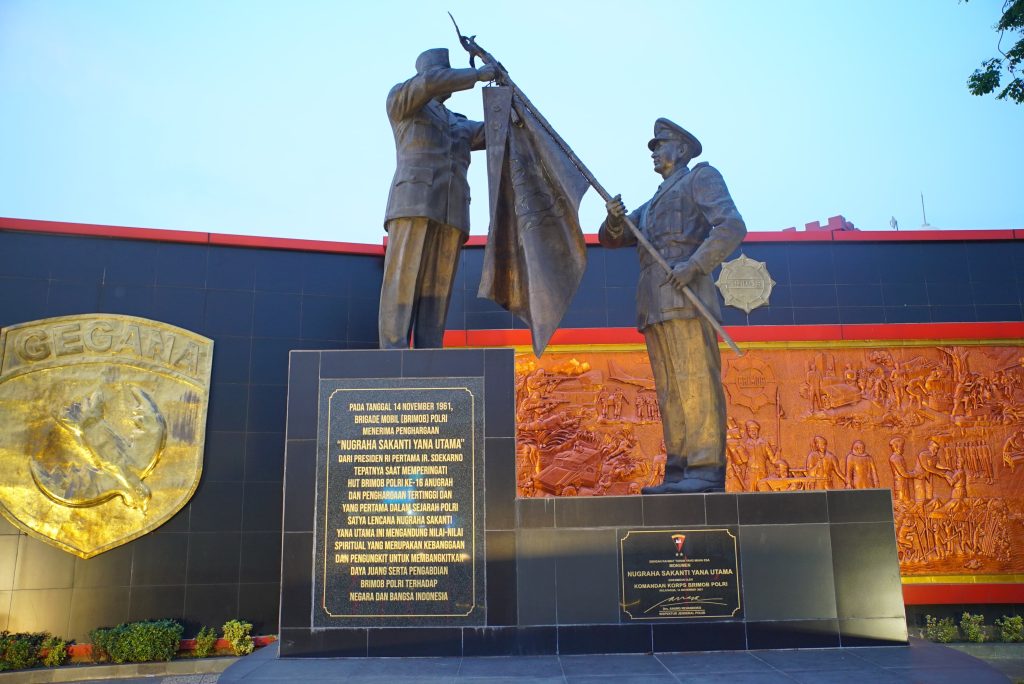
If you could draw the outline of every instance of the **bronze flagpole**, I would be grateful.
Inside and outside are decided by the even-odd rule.
[[[532,114],[604,201],[609,201],[613,197],[599,182],[563,139],[520,89],[514,84],[505,68],[489,53],[476,43],[475,36],[464,37],[453,17],[451,17],[461,44],[470,55],[471,65],[475,64],[475,58],[479,56],[483,63],[494,66],[498,69],[500,82],[513,90],[514,95]],[[688,285],[684,285],[680,290],[735,353],[739,356],[744,356],[742,351]],[[638,242],[656,261],[667,273],[672,274],[672,267],[628,217],[623,215],[623,220]]]

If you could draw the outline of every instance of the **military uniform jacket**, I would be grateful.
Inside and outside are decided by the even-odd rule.
[[[385,223],[395,218],[423,217],[455,227],[465,233],[469,233],[469,206],[470,198],[467,176],[471,150],[484,148],[484,125],[452,112],[434,99],[437,95],[472,88],[478,79],[476,69],[437,69],[422,73],[392,88],[387,99],[387,109],[396,144],[397,167],[389,195]]]
[[[715,168],[703,162],[691,169],[684,167],[665,180],[652,199],[630,214],[630,218],[664,258],[673,267],[689,259],[698,265],[700,273],[690,284],[691,289],[717,319],[721,321],[721,310],[710,274],[741,242],[747,231],[744,223],[730,196],[722,176]],[[699,313],[686,297],[668,279],[668,275],[647,251],[641,248],[638,252],[641,270],[637,288],[637,325],[640,331],[653,324],[673,319],[699,318]],[[621,234],[612,234],[605,220],[599,231],[600,244],[609,247],[635,246],[636,239],[624,224]]]

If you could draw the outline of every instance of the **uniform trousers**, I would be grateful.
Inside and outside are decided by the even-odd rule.
[[[709,323],[699,318],[673,319],[653,324],[643,329],[656,387],[662,419],[664,439],[667,453],[665,483],[682,480],[686,467],[725,466],[726,404],[721,379],[721,358],[715,331]]]
[[[415,348],[442,348],[446,319],[461,248],[468,236],[455,227],[420,217],[391,219],[387,225],[388,238],[380,300],[379,319],[379,344],[381,349],[409,348],[410,332]]]

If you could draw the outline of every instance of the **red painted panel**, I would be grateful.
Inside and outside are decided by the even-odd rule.
[[[772,242],[826,242],[832,240],[832,231],[815,231],[811,232],[801,231],[749,231],[742,242],[747,243]]]
[[[1024,322],[980,322],[978,323],[926,323],[842,325],[841,340],[889,340],[912,339],[1010,339],[1024,337]]]
[[[724,326],[727,332],[737,342],[805,341],[830,340],[842,339],[840,325],[794,325],[790,326]]]
[[[929,323],[838,325],[750,326],[726,326],[726,330],[736,342],[863,341],[974,339],[994,340],[1024,338],[1024,322],[984,322],[980,323]],[[636,328],[563,328],[555,332],[550,344],[563,345],[610,344],[635,344],[643,342],[643,336]],[[531,342],[529,330],[448,330],[445,335],[445,346],[529,346]]]
[[[1015,239],[1014,230],[949,230],[881,231],[837,231],[833,233],[835,241],[898,241],[902,242],[923,241],[972,241],[1005,240]]]
[[[70,235],[82,235],[98,237],[183,243],[207,243],[208,233],[185,231],[126,227],[91,224],[41,221],[28,219],[0,218],[0,229],[4,229],[31,232]]]
[[[903,584],[904,601],[905,605],[991,604],[1017,604],[1024,603],[1024,584]]]

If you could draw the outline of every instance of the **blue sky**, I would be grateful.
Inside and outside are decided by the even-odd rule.
[[[705,159],[721,170],[751,230],[776,230],[842,213],[860,228],[888,230],[891,215],[907,230],[921,226],[921,191],[934,228],[1023,228],[1024,107],[969,95],[964,84],[971,71],[994,52],[1000,0],[905,0],[647,1],[383,2],[176,0],[0,0],[0,216],[379,244],[395,151],[383,104],[390,86],[412,75],[415,56],[426,47],[449,47],[455,67],[467,65],[445,11],[505,64],[512,76],[605,186],[633,208],[651,195],[661,179],[653,173],[646,144],[655,118],[666,115],[702,139]],[[486,234],[486,182],[482,152],[471,167],[473,234]],[[580,211],[585,230],[593,232],[604,216],[603,203],[590,191]],[[480,119],[479,89],[455,94],[449,108]]]

